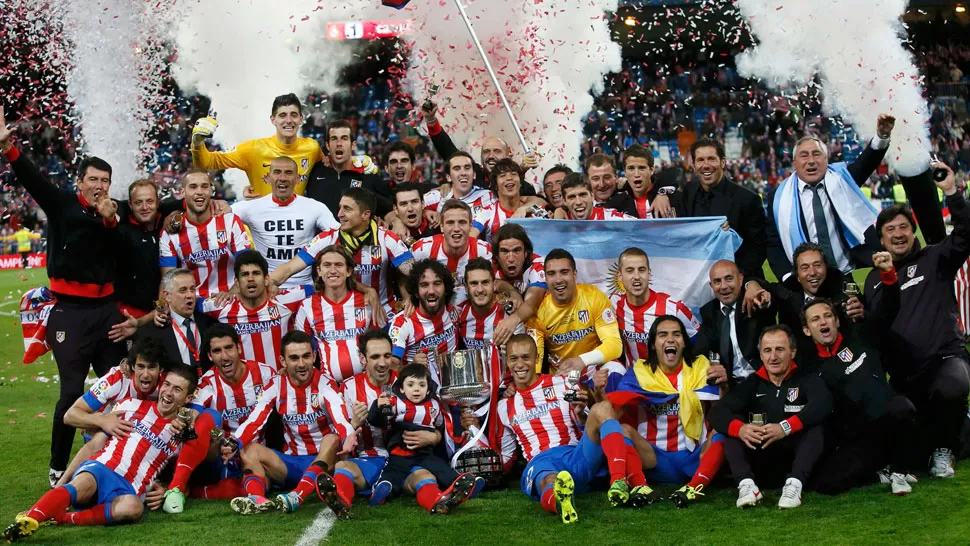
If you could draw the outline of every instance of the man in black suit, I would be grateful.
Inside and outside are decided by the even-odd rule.
[[[711,139],[703,138],[691,145],[690,151],[693,168],[697,177],[671,196],[660,195],[656,197],[653,206],[654,217],[682,217],[725,216],[727,220],[725,228],[733,228],[742,239],[742,244],[735,254],[735,260],[741,272],[749,277],[760,277],[766,256],[765,245],[765,216],[761,198],[754,192],[739,185],[725,175],[725,152],[722,143]]]
[[[212,365],[201,344],[208,321],[198,321],[195,315],[196,299],[196,282],[193,274],[188,269],[174,269],[167,272],[162,278],[162,298],[168,308],[167,319],[162,327],[158,325],[162,318],[138,328],[134,339],[153,338],[160,342],[166,355],[171,361],[184,363],[206,372]]]
[[[817,243],[823,248],[827,262],[835,266],[845,274],[857,268],[872,267],[872,254],[879,250],[878,237],[873,226],[865,230],[863,242],[852,247],[847,240],[844,228],[833,205],[829,188],[822,184],[829,169],[828,150],[824,143],[816,137],[806,135],[795,144],[793,155],[794,179],[785,182],[798,184],[797,189],[800,202],[800,221],[806,240]],[[846,167],[855,185],[862,186],[878,167],[886,155],[895,118],[883,113],[877,120],[877,134],[867,146],[857,160]],[[780,233],[780,225],[788,224],[785,218],[774,219],[774,192],[767,197],[767,248],[769,265],[779,279],[784,279],[791,273],[792,262],[785,249]],[[821,216],[815,211],[824,211]],[[777,187],[783,189],[784,182]]]
[[[744,308],[746,289],[744,276],[733,261],[721,260],[714,264],[709,272],[710,285],[716,298],[701,307],[700,312],[702,325],[695,350],[700,354],[717,352],[725,369],[728,381],[731,385],[753,373],[761,366],[759,351],[759,337],[764,328],[775,323],[776,308],[771,302],[767,292],[755,283],[751,284],[751,308]]]

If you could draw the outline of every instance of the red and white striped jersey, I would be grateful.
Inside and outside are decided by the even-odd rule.
[[[466,195],[462,197],[455,197],[452,191],[445,195],[441,194],[440,190],[432,190],[426,193],[424,197],[424,204],[426,209],[437,211],[439,210],[441,203],[450,199],[457,199],[466,203],[472,210],[472,218],[473,220],[480,211],[496,202],[496,196],[489,190],[473,186],[471,191]]]
[[[399,268],[413,257],[407,245],[394,233],[383,228],[378,228],[377,236],[378,246],[363,245],[354,253],[355,275],[360,282],[375,289],[389,319],[393,314],[394,292],[389,280],[388,270],[391,266]],[[297,254],[309,267],[315,267],[316,260],[320,252],[329,245],[340,244],[340,230],[331,229],[321,233]]]
[[[570,389],[567,385],[564,377],[541,374],[533,385],[525,389],[517,389],[514,396],[500,400],[497,407],[498,417],[503,427],[501,446],[503,464],[514,457],[517,443],[521,448],[526,460],[531,460],[540,453],[552,448],[577,444],[581,435],[579,423],[568,402],[564,400],[564,396]]]
[[[412,362],[417,351],[427,352],[429,369],[434,380],[440,385],[440,369],[437,362],[437,353],[442,352],[449,352],[457,350],[457,313],[454,307],[448,305],[445,310],[437,316],[431,317],[426,316],[420,307],[409,317],[405,316],[403,312],[396,315],[391,323],[389,334],[393,344],[393,355],[406,364]]]
[[[348,415],[352,414],[353,403],[358,402],[364,404],[369,409],[381,394],[382,390],[371,382],[366,372],[360,372],[342,383],[342,392]],[[384,457],[388,456],[385,440],[385,430],[379,427],[375,427],[365,421],[358,436],[357,456],[366,457]],[[397,372],[391,370],[388,387],[397,379]]]
[[[621,212],[614,209],[602,207],[594,206],[591,215],[587,220],[598,220],[621,219],[629,220],[637,218]],[[567,207],[567,213],[569,219],[573,219],[570,212]]]
[[[501,206],[501,202],[495,201],[494,203],[482,209],[473,219],[473,227],[479,230],[479,234],[484,233],[486,242],[491,243],[493,237],[500,227],[506,224],[508,219],[515,213],[515,210],[508,210]]]
[[[304,300],[313,294],[312,287],[306,286],[281,291],[275,296],[267,299],[264,304],[254,309],[247,309],[239,298],[235,298],[222,308],[216,307],[211,299],[204,300],[201,304],[203,312],[233,327],[241,338],[241,358],[274,365],[281,370],[280,344],[283,334],[292,329],[293,316]]]
[[[370,308],[366,304],[364,294],[351,290],[341,302],[331,302],[323,293],[316,293],[310,299],[303,301],[296,314],[294,329],[305,332],[317,340],[321,363],[321,368],[325,375],[339,383],[363,371],[363,367],[357,345],[357,338],[373,325]]]
[[[627,368],[639,359],[647,359],[650,351],[648,344],[648,334],[651,327],[657,317],[665,315],[673,315],[679,318],[684,324],[691,339],[695,338],[700,327],[700,322],[683,302],[673,299],[667,294],[650,290],[646,303],[641,306],[637,307],[629,303],[626,294],[619,294],[611,296],[611,300],[616,312],[618,326],[624,343],[624,354]]]
[[[648,219],[653,218],[652,209],[652,205],[647,195],[640,197],[636,197],[631,195],[635,203],[638,218],[643,219]]]
[[[389,421],[392,425],[408,423],[429,429],[441,429],[444,425],[444,417],[440,403],[434,396],[421,403],[415,403],[400,396],[395,395],[392,399],[393,416]]]
[[[544,267],[544,257],[537,254],[532,254],[532,262],[527,271],[517,280],[510,280],[505,277],[500,267],[496,267],[495,273],[496,278],[508,281],[524,296],[529,288],[536,287],[547,289],[546,277]]]
[[[117,402],[126,398],[131,398],[139,400],[157,400],[158,394],[158,387],[163,379],[160,375],[157,386],[151,393],[145,394],[138,390],[130,377],[126,376],[118,365],[111,369],[95,383],[83,397],[85,401],[94,412],[109,412]]]
[[[637,411],[637,429],[640,435],[659,449],[669,452],[678,451],[693,451],[698,446],[694,441],[687,437],[679,417],[680,403],[679,396],[670,402],[659,404],[639,404]],[[682,382],[682,370],[670,381],[676,389]],[[707,424],[705,419],[703,428],[700,438],[707,438]]]
[[[202,376],[192,405],[200,409],[209,409],[217,411],[222,415],[222,429],[231,435],[251,413],[262,391],[277,374],[276,369],[265,364],[249,360],[242,363],[246,370],[241,380],[237,383],[230,382],[214,367]]]
[[[192,271],[196,281],[198,294],[202,299],[229,290],[234,283],[233,263],[235,255],[243,250],[251,248],[251,242],[240,219],[232,212],[219,216],[214,216],[202,224],[194,224],[184,217],[180,231],[174,235],[164,231],[159,244],[160,259],[159,263],[161,267],[184,267]]]
[[[236,431],[235,436],[244,447],[257,438],[274,408],[283,421],[285,443],[283,452],[288,455],[317,455],[324,436],[333,433],[338,434],[342,442],[353,431],[338,386],[315,368],[308,382],[301,386],[293,385],[288,375],[282,374],[276,375],[263,389],[255,408]]]
[[[101,451],[90,459],[101,463],[122,477],[132,485],[137,495],[143,499],[148,487],[170,458],[176,456],[181,446],[178,435],[170,425],[175,416],[170,419],[163,418],[156,408],[156,402],[131,399],[122,400],[113,410],[121,414],[121,418],[132,423],[134,428],[127,437],[112,436]]]
[[[469,239],[465,251],[459,256],[446,255],[443,235],[439,234],[431,237],[424,238],[414,243],[411,250],[415,260],[432,259],[444,265],[452,274],[455,284],[454,296],[451,305],[457,305],[467,300],[467,293],[464,285],[465,269],[469,260],[480,257],[488,260],[492,260],[492,250],[490,244],[477,239]]]
[[[505,311],[504,307],[497,302],[493,303],[492,310],[481,316],[476,313],[470,301],[466,301],[456,308],[459,335],[466,349],[489,349],[493,338],[495,327],[504,319],[509,316]],[[524,325],[520,324],[514,333],[525,333]]]

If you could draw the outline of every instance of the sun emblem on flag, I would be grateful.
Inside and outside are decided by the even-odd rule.
[[[274,305],[270,305],[268,309],[268,313],[271,320],[276,320],[280,318],[280,313],[278,307]]]
[[[225,244],[228,242],[228,238],[227,233],[225,230],[218,230],[216,233],[216,237],[218,244]]]
[[[607,287],[610,295],[616,295],[625,294],[626,291],[620,279],[619,261],[618,260],[610,266],[608,276],[606,280],[607,282]]]

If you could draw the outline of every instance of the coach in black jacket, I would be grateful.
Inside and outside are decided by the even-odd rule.
[[[678,217],[726,216],[729,227],[735,230],[742,239],[742,243],[735,255],[735,261],[743,274],[750,278],[761,276],[766,254],[765,215],[760,196],[752,191],[739,185],[725,175],[725,154],[723,145],[717,141],[709,139],[700,139],[691,145],[690,151],[694,170],[697,177],[671,196],[658,196],[655,201],[654,217],[668,217],[671,206]]]
[[[710,285],[716,297],[701,307],[700,311],[702,324],[695,349],[698,354],[719,353],[722,365],[726,367],[729,384],[733,385],[756,371],[761,366],[759,340],[762,330],[775,323],[776,308],[771,302],[757,309],[753,304],[751,317],[742,309],[745,298],[745,280],[735,263],[725,260],[714,263],[709,273]],[[762,290],[756,285],[751,286],[758,290]]]
[[[53,488],[66,468],[69,460],[75,429],[63,423],[64,414],[85,391],[84,381],[91,367],[101,377],[125,357],[125,345],[113,343],[107,336],[112,325],[124,321],[117,307],[114,291],[116,254],[118,246],[117,203],[107,197],[111,181],[111,166],[101,158],[89,157],[80,163],[75,190],[61,189],[42,176],[35,165],[10,142],[11,130],[7,128],[4,113],[0,107],[0,148],[19,182],[46,214],[48,220],[47,269],[51,290],[58,300],[50,312],[46,340],[52,349],[60,380],[60,395],[54,411],[51,437],[50,484]]]
[[[152,338],[160,342],[168,359],[173,362],[178,362],[195,367],[203,372],[208,370],[212,365],[207,353],[203,348],[203,340],[207,326],[211,321],[196,312],[195,278],[191,272],[185,269],[175,269],[168,272],[162,279],[162,298],[168,307],[167,318],[162,327],[153,322],[139,327],[135,335],[135,339]]]
[[[900,283],[900,308],[889,335],[883,337],[882,349],[884,360],[893,386],[912,400],[919,411],[919,417],[934,450],[932,474],[941,477],[952,477],[953,470],[950,458],[956,446],[961,425],[967,412],[967,397],[970,392],[969,359],[958,325],[958,311],[953,285],[955,275],[970,256],[970,206],[956,188],[954,177],[951,170],[947,179],[937,184],[944,193],[955,230],[940,243],[921,248],[915,237],[915,221],[910,211],[902,206],[891,206],[879,214],[876,225],[883,247],[891,253]],[[867,278],[865,290],[867,313],[885,313],[885,288],[878,273],[874,270]],[[935,167],[950,169],[939,162]]]

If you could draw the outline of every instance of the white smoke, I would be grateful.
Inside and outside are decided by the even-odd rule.
[[[151,109],[158,105],[165,56],[158,41],[159,25],[170,7],[169,0],[150,4],[121,0],[95,0],[81,9],[72,0],[53,0],[47,15],[60,20],[65,33],[63,45],[68,51],[51,51],[51,61],[57,63],[69,58],[69,68],[66,75],[67,91],[73,102],[86,153],[106,159],[113,167],[112,196],[123,197],[128,184],[143,174],[141,166],[153,148],[144,136],[154,122]]]
[[[739,72],[746,77],[756,77],[777,88],[787,84],[806,85],[817,73],[824,93],[826,114],[841,115],[865,138],[875,135],[877,115],[884,112],[894,115],[897,119],[887,159],[899,174],[912,177],[928,168],[930,146],[927,105],[922,92],[922,81],[911,54],[902,46],[901,39],[906,33],[898,19],[904,12],[909,0],[789,0],[783,3],[776,0],[737,0],[737,6],[759,42],[758,46],[740,55],[737,60]]]

